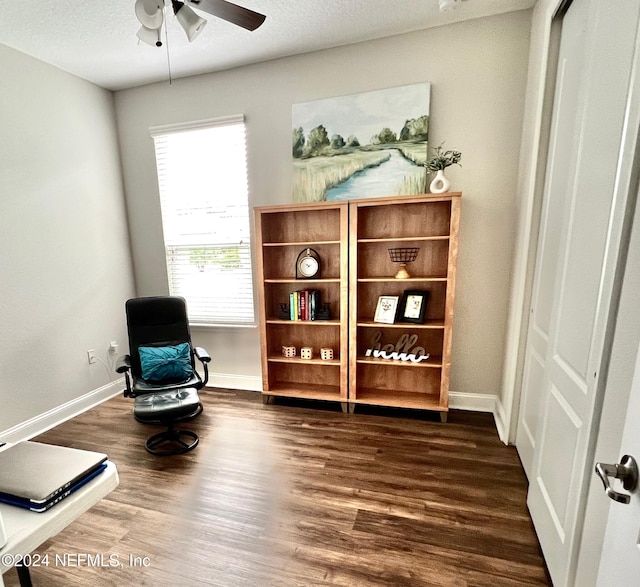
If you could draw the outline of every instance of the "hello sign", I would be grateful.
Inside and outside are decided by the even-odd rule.
[[[430,355],[426,351],[422,346],[414,346],[418,339],[417,335],[402,334],[395,345],[391,344],[382,345],[381,340],[383,332],[379,331],[374,335],[372,348],[368,348],[365,353],[367,357],[372,356],[377,358],[406,361],[417,363],[428,359]]]

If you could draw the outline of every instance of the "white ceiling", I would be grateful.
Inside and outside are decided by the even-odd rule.
[[[456,10],[439,12],[437,0],[235,0],[235,3],[267,15],[265,24],[251,32],[199,11],[208,22],[200,36],[190,44],[167,2],[168,46],[158,48],[139,43],[136,35],[139,25],[134,13],[135,0],[114,0],[99,2],[95,0],[0,0],[0,42],[108,89],[117,90],[169,79],[168,58],[174,79],[393,35],[469,19],[530,8],[537,0],[464,0]]]

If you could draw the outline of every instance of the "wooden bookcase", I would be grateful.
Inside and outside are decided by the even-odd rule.
[[[348,394],[348,203],[320,203],[255,208],[255,223],[260,324],[262,354],[263,397],[267,402],[271,396],[285,396],[312,399],[341,401],[345,410]],[[302,290],[318,290],[322,303],[329,303],[331,317],[327,320],[292,320],[281,317],[280,304],[289,304],[291,293]],[[316,279],[296,279],[296,261],[300,251],[312,247],[319,255],[321,263],[320,277]],[[320,348],[333,349],[333,360],[323,360],[320,356]],[[284,357],[281,349],[285,346],[296,347],[296,357]],[[303,359],[300,355],[301,347],[312,347],[313,359]]]
[[[446,194],[350,201],[350,329],[349,401],[352,406],[359,403],[440,411],[442,420],[446,421],[451,360],[451,349],[460,206],[460,192]],[[392,324],[383,324],[373,321],[379,296],[402,296],[406,290],[428,291],[425,320],[421,323],[396,322]],[[373,349],[376,342],[386,345],[396,345],[403,334],[416,339],[414,346],[424,347],[430,359],[418,363],[367,356],[367,349]],[[388,249],[397,247],[419,247],[416,260],[406,265],[411,277],[402,279],[394,278],[399,266],[391,261]]]
[[[358,403],[439,411],[444,422],[447,414],[460,205],[460,193],[363,199],[344,202],[259,207],[255,209],[256,248],[262,354],[263,392],[266,397],[281,396],[340,401],[345,409]],[[389,325],[373,321],[379,296],[401,296],[408,290],[428,292],[425,320],[420,323],[395,322]],[[314,288],[331,307],[331,320],[292,320],[281,317],[280,305],[289,303],[290,293]],[[379,358],[367,353],[378,341],[382,345],[395,345],[403,334],[411,338],[430,355],[428,360],[417,362]],[[298,254],[308,246],[318,252],[322,266],[319,279],[296,279],[295,267]],[[419,247],[418,256],[407,267],[411,278],[394,278],[399,266],[392,262],[388,250],[397,247]],[[319,355],[322,347],[334,349],[334,360],[322,360]],[[300,358],[300,347],[313,347],[313,359]],[[296,357],[283,357],[282,346],[295,346]]]

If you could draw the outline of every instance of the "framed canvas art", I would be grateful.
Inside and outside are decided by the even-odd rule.
[[[427,157],[430,96],[430,82],[417,84],[307,102],[293,105],[292,112],[293,202],[305,202],[416,194],[425,192],[426,171],[424,165]]]

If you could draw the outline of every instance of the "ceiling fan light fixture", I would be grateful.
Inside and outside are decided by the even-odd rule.
[[[164,0],[136,0],[135,5],[135,14],[140,23],[145,27],[149,29],[158,29],[162,26],[164,18],[163,10],[164,10]]]
[[[438,0],[439,4],[439,8],[441,12],[448,11],[452,10],[460,6],[462,0]]]
[[[177,19],[187,35],[189,42],[192,42],[200,33],[204,28],[207,22],[206,20],[200,17],[190,8],[183,3],[177,0],[172,0],[173,9]]]
[[[156,29],[151,29],[142,25],[137,32],[137,36],[139,40],[151,46],[162,47],[161,34],[161,27]]]

